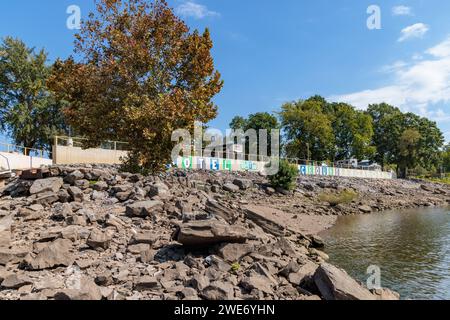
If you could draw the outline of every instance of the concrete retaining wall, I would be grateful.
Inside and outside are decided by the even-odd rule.
[[[264,173],[266,163],[254,161],[233,160],[214,158],[207,158],[191,157],[187,158],[179,157],[177,161],[177,167],[184,169],[199,169],[215,171],[238,171],[259,172]],[[362,178],[383,179],[393,179],[395,174],[389,172],[362,170],[348,169],[323,166],[313,166],[299,165],[298,168],[300,175],[323,176],[350,177]]]
[[[13,153],[0,152],[0,168],[8,169],[8,161],[11,170],[23,170],[27,169],[38,168],[42,166],[47,166],[52,164],[52,160],[44,158],[26,156],[21,154]]]
[[[121,164],[120,158],[126,156],[128,152],[118,150],[96,149],[84,149],[77,147],[73,147],[54,145],[53,148],[53,163],[58,164]]]

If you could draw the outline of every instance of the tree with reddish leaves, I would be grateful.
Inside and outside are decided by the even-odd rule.
[[[82,29],[76,36],[75,46],[76,60],[73,56],[64,61],[57,61],[50,82],[51,89],[68,102],[68,106],[64,111],[66,119],[76,133],[87,138],[86,147],[97,146],[102,140],[120,140],[128,143],[130,151],[128,163],[151,172],[159,171],[169,162],[173,144],[171,137],[173,131],[180,128],[193,129],[195,120],[205,123],[216,117],[218,108],[211,99],[221,90],[223,84],[220,73],[215,69],[211,51],[213,45],[208,29],[201,34],[196,30],[191,32],[186,24],[176,16],[164,0],[149,1],[145,0],[98,0],[96,4],[96,12],[90,14],[88,19],[82,23]]]

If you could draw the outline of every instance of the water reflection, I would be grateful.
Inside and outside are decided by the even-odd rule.
[[[327,243],[327,252],[330,256],[331,262],[345,269],[350,274],[361,281],[365,282],[367,278],[366,271],[370,265],[379,265],[382,271],[382,286],[388,287],[399,292],[406,299],[450,299],[450,209],[422,209],[399,212],[391,212],[361,216],[341,217],[333,228],[322,234]]]

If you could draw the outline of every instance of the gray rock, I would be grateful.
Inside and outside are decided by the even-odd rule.
[[[250,237],[248,230],[239,226],[232,226],[220,221],[209,220],[211,221],[198,221],[186,223],[180,226],[175,239],[182,244],[188,246],[206,246],[219,243],[243,243]]]
[[[29,255],[25,258],[24,263],[27,269],[34,270],[38,270],[51,269],[56,267],[63,266],[67,267],[71,265],[74,260],[73,256],[70,252],[70,248],[72,244],[71,240],[61,239],[56,240],[46,244],[40,249],[36,256]]]
[[[79,279],[75,279],[74,283],[68,286],[68,289],[61,290],[57,292],[54,296],[54,300],[62,300],[85,301],[96,301],[101,300],[103,296],[99,287],[95,283],[94,281],[90,279],[83,275],[79,275]]]
[[[96,249],[100,248],[105,249],[105,250],[109,248],[111,240],[111,237],[106,233],[98,229],[93,229],[90,234],[89,237],[86,242],[88,246],[94,249]]]
[[[146,217],[153,216],[156,212],[161,210],[164,204],[160,201],[140,201],[127,206],[126,209],[126,214],[131,217],[140,217],[144,218]]]
[[[378,300],[389,300],[393,301],[400,300],[400,294],[391,290],[384,288],[380,288],[382,289],[375,289],[371,290],[371,293],[375,295]]]
[[[68,188],[68,192],[72,198],[75,202],[83,202],[84,198],[84,194],[82,190],[79,188],[75,186],[71,186]]]
[[[63,184],[63,179],[61,178],[48,178],[46,179],[41,179],[34,181],[30,188],[30,194],[38,194],[46,192],[50,192],[55,193],[59,191]]]
[[[234,286],[229,283],[224,282],[220,281],[217,281],[212,283],[207,287],[203,290],[201,295],[204,299],[213,301],[222,300],[232,300],[234,297]]]
[[[1,287],[8,289],[18,289],[26,285],[29,285],[33,283],[30,278],[25,275],[21,274],[13,274],[6,277],[5,278],[1,284]]]
[[[257,290],[264,293],[269,294],[273,294],[273,290],[270,283],[269,279],[261,275],[254,275],[249,277],[245,277],[241,280],[240,285],[242,287],[246,290],[250,292],[254,291],[252,290]]]
[[[148,196],[152,198],[153,197],[157,196],[163,199],[169,196],[170,194],[169,188],[165,184],[161,183],[156,183],[154,184],[149,186],[149,189]]]
[[[357,281],[352,278],[344,271],[327,263],[323,263],[317,270],[314,275],[314,281],[323,298],[326,300],[375,300],[376,298],[369,290],[361,286]]]
[[[255,249],[252,245],[246,244],[232,243],[231,243],[223,245],[218,252],[221,257],[226,261],[232,263],[239,262],[242,258],[250,253]]]
[[[161,287],[159,281],[154,277],[147,276],[143,276],[137,280],[135,287],[135,290],[140,291],[146,291],[150,290],[150,291],[159,289]]]
[[[82,173],[78,170],[77,170],[70,173],[64,178],[64,182],[71,185],[74,185],[77,180],[81,180],[84,179],[84,174]]]
[[[192,286],[192,287],[200,292],[202,291],[209,286],[210,282],[208,278],[202,275],[195,275],[189,280],[188,285]]]
[[[50,192],[42,192],[44,193],[39,193],[37,198],[33,200],[34,205],[35,204],[39,204],[50,205],[54,203],[59,201],[59,197],[58,193]]]
[[[237,185],[230,183],[226,183],[228,184],[223,185],[223,189],[226,191],[233,193],[240,191],[240,189]]]
[[[374,210],[369,206],[367,205],[363,205],[359,207],[359,210],[364,213],[370,213]]]
[[[93,185],[93,189],[96,191],[104,191],[108,190],[108,184],[106,182],[102,181],[99,181]]]
[[[245,179],[236,179],[233,181],[233,185],[234,184],[240,188],[240,190],[245,190],[249,189],[253,186],[253,182],[251,180]]]
[[[0,218],[0,249],[3,248],[9,248],[11,240],[11,234],[12,216],[10,215],[11,216],[7,216]]]

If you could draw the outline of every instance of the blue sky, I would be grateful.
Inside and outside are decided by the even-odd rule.
[[[282,103],[319,94],[331,100],[348,102],[360,108],[366,108],[368,103],[385,101],[437,121],[449,142],[450,138],[450,44],[450,0],[438,0],[385,1],[377,0],[314,0],[282,0],[278,1],[258,0],[169,0],[170,5],[183,17],[192,28],[204,29],[209,26],[215,46],[213,52],[217,69],[221,72],[225,83],[223,90],[215,99],[220,111],[218,118],[211,122],[211,126],[225,130],[234,115],[244,115],[261,111],[277,111]],[[78,5],[84,18],[93,7],[93,0],[15,0],[2,2],[0,13],[0,37],[9,35],[21,38],[30,46],[45,47],[52,60],[58,57],[66,57],[72,53],[74,31],[66,27],[68,5]],[[370,5],[377,5],[381,10],[381,29],[369,30],[366,22],[369,17],[367,10]]]

